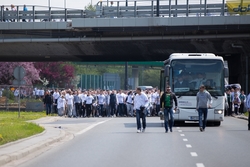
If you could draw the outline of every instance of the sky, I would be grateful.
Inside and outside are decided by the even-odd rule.
[[[12,4],[16,5],[14,6],[22,5],[26,4],[27,6],[30,5],[48,6],[49,2],[51,7],[64,7],[65,2],[66,2],[66,6],[67,8],[84,9],[84,7],[88,5],[92,1],[92,4],[95,5],[99,0],[0,0],[0,7],[1,5],[10,6]]]

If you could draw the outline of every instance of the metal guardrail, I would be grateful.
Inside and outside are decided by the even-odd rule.
[[[23,11],[21,6],[17,6],[15,11],[6,10],[2,5],[0,11],[0,21],[14,21],[14,20],[18,22],[23,21],[30,21],[34,22],[41,21],[54,21],[59,19],[61,21],[67,21],[74,18],[111,18],[134,17],[185,17],[208,16],[222,16],[226,15],[228,11],[227,6],[224,0],[217,0],[216,3],[208,3],[208,0],[200,0],[200,4],[195,4],[188,2],[192,0],[182,0],[186,3],[178,4],[176,0],[173,5],[171,0],[166,4],[167,1],[163,1],[159,0],[145,0],[129,1],[125,0],[117,1],[110,1],[110,0],[106,2],[102,1],[98,2],[95,6],[95,11],[77,9],[57,8],[48,7],[42,6],[27,6],[28,11]],[[108,2],[112,2],[112,5],[108,5]],[[235,14],[239,14],[236,11]]]

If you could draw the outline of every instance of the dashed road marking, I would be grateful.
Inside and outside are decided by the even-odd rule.
[[[177,127],[177,129],[180,129],[180,127]]]
[[[193,147],[189,144],[187,144],[186,146],[187,148],[191,148]]]
[[[196,157],[198,156],[196,152],[190,152],[191,156]]]
[[[182,132],[182,130],[178,130],[178,132]]]
[[[180,136],[185,136],[185,134],[180,134]]]
[[[199,167],[205,167],[203,163],[196,163],[196,166]]]
[[[188,141],[188,139],[183,139],[183,141]]]

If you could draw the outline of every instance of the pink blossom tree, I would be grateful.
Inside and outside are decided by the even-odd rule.
[[[26,83],[26,85],[32,85],[35,81],[39,80],[39,73],[40,71],[36,68],[35,67],[33,62],[0,62],[0,84],[2,84],[11,85],[14,79],[15,79],[13,73],[15,68],[19,66],[21,66],[25,69],[26,73],[24,79]]]
[[[53,84],[58,86],[61,87],[66,87],[64,86],[71,87],[72,85],[72,80],[74,80],[75,76],[75,67],[72,65],[68,63],[62,62],[36,62],[35,65],[36,68],[40,70],[40,74],[41,78],[44,78],[49,81],[49,84]]]

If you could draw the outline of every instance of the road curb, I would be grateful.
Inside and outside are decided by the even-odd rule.
[[[248,120],[248,117],[244,116],[232,116],[239,119]]]

